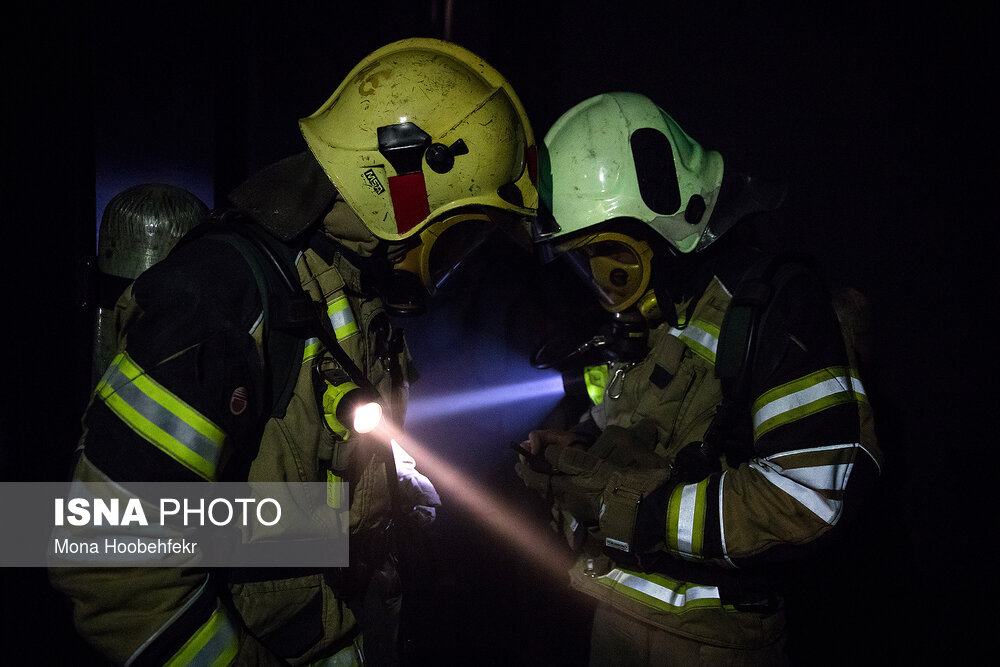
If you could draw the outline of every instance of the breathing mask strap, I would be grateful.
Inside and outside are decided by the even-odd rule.
[[[659,307],[660,313],[673,328],[682,329],[689,323],[698,300],[692,297],[687,305],[683,322],[677,316],[676,304],[681,302],[684,297],[681,280],[681,274],[676,263],[680,259],[674,256],[664,257],[662,253],[655,253],[652,262],[650,283]]]

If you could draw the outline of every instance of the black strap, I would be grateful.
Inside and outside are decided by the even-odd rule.
[[[282,416],[290,398],[301,362],[304,337],[310,335],[318,338],[352,380],[361,390],[368,392],[375,401],[379,395],[367,376],[340,345],[329,319],[316,303],[301,289],[295,267],[296,250],[252,225],[232,225],[232,229],[240,239],[253,247],[251,266],[257,275],[258,271],[271,278],[268,282],[268,299],[278,317],[265,315],[265,320],[271,324],[271,337],[282,344],[286,336],[297,336],[297,358],[291,359],[281,356],[269,361],[272,366],[273,387],[284,387],[281,397],[281,414],[272,416]],[[402,516],[395,459],[391,447],[379,447],[384,460],[393,516],[397,518]],[[280,279],[281,288],[272,291],[276,278]],[[287,352],[283,346],[278,353]]]
[[[309,320],[308,311],[312,308],[302,298],[309,299],[301,290],[290,290],[288,280],[274,250],[267,247],[263,232],[256,232],[253,225],[221,222],[209,234],[213,237],[230,245],[240,253],[250,268],[258,287],[263,315],[262,343],[266,354],[265,395],[270,406],[269,417],[283,418],[292,394],[302,359],[305,340],[303,331]],[[286,254],[295,252],[284,243]]]
[[[715,376],[721,380],[723,399],[705,435],[705,441],[714,452],[725,453],[731,466],[747,460],[752,456],[752,431],[748,422],[750,385],[756,360],[759,334],[769,306],[783,287],[795,277],[811,270],[813,263],[809,258],[795,253],[766,256],[757,261],[744,273],[735,289],[721,327],[716,353]]]

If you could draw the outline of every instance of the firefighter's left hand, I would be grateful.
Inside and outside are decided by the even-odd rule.
[[[556,500],[561,508],[583,522],[596,521],[600,495],[606,486],[608,478],[615,469],[608,461],[595,457],[580,447],[563,444],[549,444],[543,451],[544,459],[554,467],[552,473],[541,471],[520,460],[515,466],[515,470],[527,486],[537,491],[544,497]]]

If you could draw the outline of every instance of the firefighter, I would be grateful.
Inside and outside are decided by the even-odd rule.
[[[747,217],[778,207],[784,191],[735,168],[717,152],[704,149],[647,97],[629,92],[595,96],[565,112],[547,134],[539,156],[540,212],[535,236],[544,257],[568,260],[623,331],[644,341],[639,354],[619,354],[608,363],[605,390],[577,423],[564,430],[535,430],[522,446],[555,468],[555,475],[523,456],[515,467],[526,484],[554,500],[563,531],[580,552],[570,583],[598,600],[591,639],[591,665],[784,664],[787,659],[784,609],[776,575],[784,565],[825,546],[852,518],[879,473],[882,457],[875,440],[870,406],[824,283],[805,262],[782,262],[757,250],[742,231]]]
[[[270,569],[213,571],[161,568],[136,569],[52,568],[52,583],[72,599],[76,627],[89,642],[117,664],[352,665],[392,665],[400,660],[398,556],[384,538],[392,516],[418,527],[432,520],[440,500],[432,484],[402,455],[391,476],[379,448],[346,425],[336,408],[348,385],[374,389],[394,425],[402,425],[408,383],[414,376],[406,345],[386,314],[419,312],[463,257],[498,228],[530,245],[529,221],[538,200],[528,165],[534,150],[532,130],[515,92],[496,70],[463,47],[433,39],[408,39],[384,46],[361,60],[322,107],[299,123],[308,150],[260,170],[230,193],[231,206],[184,238],[165,259],[143,273],[124,297],[120,351],[99,383],[87,411],[75,478],[101,482],[202,481],[349,482],[351,567],[331,571],[291,572]],[[224,230],[271,247],[275,257],[290,257],[299,288],[329,322],[319,327],[337,338],[295,340],[290,379],[283,395],[276,341],[281,308],[265,309],[254,270]]]

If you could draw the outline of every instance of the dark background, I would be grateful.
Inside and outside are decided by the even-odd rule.
[[[96,226],[107,199],[130,184],[159,180],[187,187],[211,206],[222,204],[229,189],[258,168],[304,148],[295,122],[321,105],[355,63],[377,47],[405,36],[446,36],[479,54],[505,74],[525,104],[539,140],[562,111],[593,94],[615,90],[641,91],[667,110],[691,136],[730,159],[782,174],[791,184],[788,200],[760,230],[767,247],[810,251],[837,281],[863,291],[875,307],[875,363],[868,376],[887,462],[881,492],[852,546],[824,569],[799,576],[789,603],[796,611],[792,646],[800,664],[903,663],[919,657],[957,662],[991,638],[996,519],[989,493],[996,485],[993,451],[996,295],[996,13],[987,3],[926,7],[904,2],[733,6],[715,3],[443,2],[407,3],[52,3],[29,10],[7,8],[4,22],[4,188],[5,381],[0,480],[50,480],[64,477],[88,393],[91,314],[82,267],[95,252]],[[488,532],[452,497],[435,527],[441,597],[435,601],[432,640],[442,664],[574,665],[584,660],[588,603],[540,572],[531,559]],[[557,269],[543,269],[502,247],[494,248],[449,302],[420,320],[404,323],[423,379],[413,387],[416,398],[534,379],[525,357],[537,343],[589,305]],[[520,403],[413,423],[413,433],[506,502],[507,511],[544,521],[544,510],[521,487],[505,445],[540,422],[552,402]],[[2,620],[6,664],[98,664],[72,631],[65,608],[39,570],[7,570]]]

